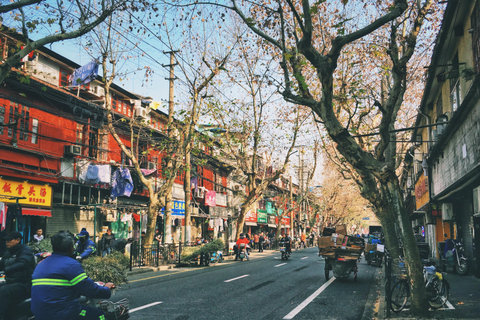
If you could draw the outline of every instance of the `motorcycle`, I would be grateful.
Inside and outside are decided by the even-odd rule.
[[[286,245],[282,240],[280,243],[281,260],[288,260],[291,254],[292,253],[288,252]]]
[[[16,304],[12,304],[7,307],[5,320],[6,319],[13,320],[32,320],[35,318],[34,317],[31,311],[31,300],[32,299],[28,298]],[[0,284],[1,284],[5,282],[4,277],[4,271],[0,272]]]
[[[238,257],[242,262],[245,257],[246,259],[246,253],[247,247],[245,243],[241,243],[239,248],[237,249],[239,250]]]
[[[118,301],[114,302],[108,300],[94,299],[81,296],[79,300],[81,304],[89,305],[91,307],[96,308],[102,310],[105,314],[105,320],[125,320],[129,319],[129,300],[125,298]],[[100,286],[104,286],[106,284],[97,280],[96,284]],[[112,290],[116,288],[115,285]]]
[[[446,243],[445,257],[445,262],[447,267],[454,267],[455,271],[460,275],[466,275],[468,270],[468,265],[467,258],[465,257],[463,245],[459,240],[448,239]]]
[[[364,252],[367,263],[369,265],[374,264],[381,268],[383,260],[384,254],[383,250],[382,252],[381,249],[379,251],[379,246],[383,249],[383,245],[376,244],[378,245],[374,248],[370,248],[370,250]]]

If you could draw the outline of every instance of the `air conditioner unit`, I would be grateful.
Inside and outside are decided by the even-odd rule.
[[[81,148],[80,146],[72,145],[65,145],[64,148],[64,155],[67,156],[81,155]]]
[[[204,191],[200,189],[196,189],[198,190],[195,190],[194,195],[195,198],[204,198]]]
[[[92,86],[89,88],[89,92],[97,96],[98,97],[104,97],[105,95],[105,89],[103,87],[99,86]]]
[[[148,169],[152,170],[150,169],[156,169],[155,163],[153,162],[148,162]]]
[[[147,109],[143,107],[139,106],[138,108],[136,105],[135,110],[135,114],[137,117],[146,118],[147,116]]]
[[[454,220],[453,208],[453,204],[451,203],[442,203],[442,220],[446,221],[450,220]]]

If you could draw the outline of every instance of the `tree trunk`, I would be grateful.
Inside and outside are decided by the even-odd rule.
[[[190,152],[186,152],[185,157],[185,164],[186,162],[185,171],[184,187],[185,197],[185,238],[184,243],[188,243],[192,241],[191,234],[191,208],[190,203],[191,203],[190,199],[191,195],[191,177]]]
[[[172,192],[172,188],[168,188],[166,192],[165,199],[164,222],[165,229],[164,232],[164,243],[168,243],[166,244],[172,243],[172,229],[171,222],[172,205],[173,199]]]
[[[400,188],[396,177],[393,173],[387,180],[382,183],[383,188],[382,192],[393,212],[398,212],[396,219],[404,249],[405,261],[410,281],[411,293],[411,313],[418,317],[427,317],[429,305],[427,299],[423,276],[423,267],[420,262],[419,252],[414,235],[409,216],[404,207],[400,192]]]

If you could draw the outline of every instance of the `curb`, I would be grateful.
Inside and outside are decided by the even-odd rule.
[[[373,278],[374,284],[370,288],[365,306],[364,312],[362,316],[361,320],[370,320],[375,319],[377,320],[382,319],[386,319],[385,314],[385,286],[383,285],[384,281],[383,270],[382,268],[377,268]]]

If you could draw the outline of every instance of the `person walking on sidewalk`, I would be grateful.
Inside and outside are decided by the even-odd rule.
[[[265,239],[264,234],[265,233],[261,232],[259,238],[259,243],[258,241],[259,247],[259,252],[263,252],[263,248]]]
[[[253,237],[254,243],[254,248],[252,249],[259,249],[259,236],[256,232]]]
[[[306,237],[305,233],[302,233],[301,236],[301,242],[300,246],[302,249],[302,244],[304,249],[305,247],[306,249],[306,244],[305,240],[306,242]]]

